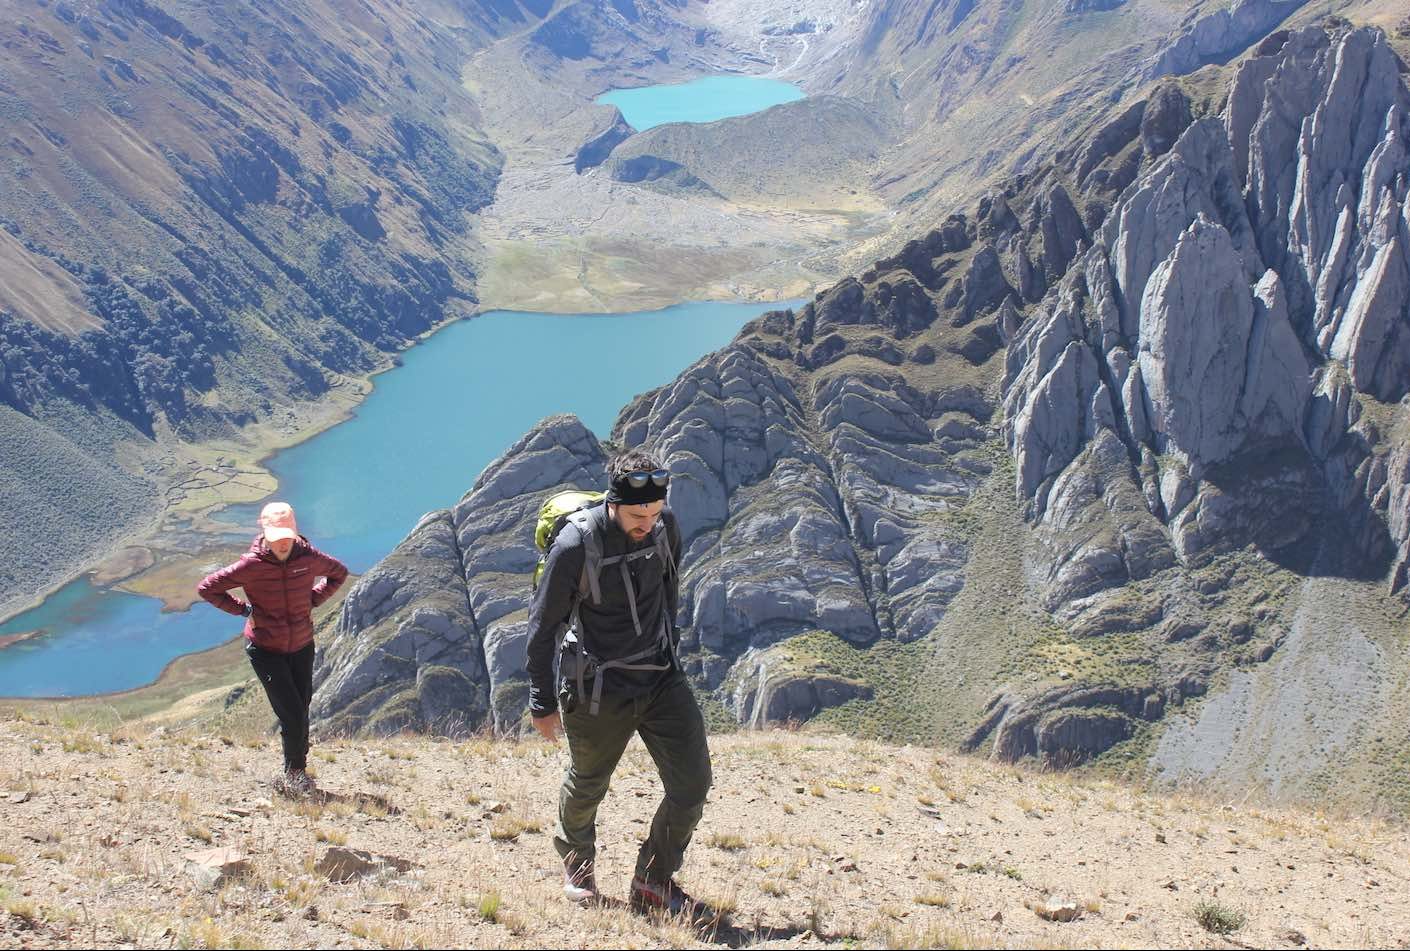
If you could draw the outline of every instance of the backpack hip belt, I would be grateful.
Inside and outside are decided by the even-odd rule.
[[[653,531],[653,546],[635,552],[604,557],[592,509],[571,513],[567,518],[578,526],[584,540],[585,550],[584,564],[578,592],[574,599],[569,629],[560,647],[561,656],[567,656],[569,638],[576,643],[578,657],[575,674],[578,697],[584,696],[586,670],[591,666],[594,679],[589,714],[598,716],[604,680],[601,674],[606,670],[664,671],[679,666],[667,606],[662,605],[660,627],[652,646],[622,657],[603,660],[594,656],[587,650],[585,633],[581,621],[579,607],[584,596],[590,596],[595,604],[601,601],[599,573],[612,564],[617,565],[625,589],[637,640],[645,638],[636,604],[636,590],[631,578],[629,563],[644,558],[661,557],[664,572],[674,576],[675,565],[663,522],[658,522]],[[655,658],[665,653],[666,663],[643,663],[649,658]]]
[[[583,647],[576,620],[565,636],[560,649],[562,659],[573,658],[574,670],[573,675],[576,685],[577,697],[582,698],[585,693],[586,679],[592,678],[592,688],[588,714],[595,717],[599,713],[604,681],[603,672],[607,670],[662,671],[669,670],[676,662],[675,649],[668,634],[669,626],[663,616],[661,637],[650,648],[619,658],[603,660],[590,653]],[[663,653],[667,656],[664,663],[645,663],[649,659],[654,659]]]

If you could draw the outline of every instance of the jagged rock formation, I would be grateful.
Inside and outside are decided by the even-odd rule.
[[[614,442],[655,445],[675,472],[670,501],[680,520],[685,546],[681,623],[688,670],[712,690],[741,679],[759,688],[757,652],[801,634],[823,630],[859,647],[885,639],[908,643],[925,636],[963,584],[965,541],[945,514],[960,508],[993,467],[982,451],[995,406],[974,372],[1000,349],[994,321],[1008,285],[992,251],[978,254],[980,225],[958,216],[939,232],[857,281],[843,282],[798,312],[774,312],[752,323],[736,344],[701,361],[669,386],[641,397],[623,412],[613,432]],[[605,451],[575,418],[549,418],[489,467],[453,511],[427,517],[454,526],[460,552],[440,551],[461,580],[487,670],[492,722],[500,729],[516,726],[524,708],[523,663],[528,580],[537,556],[532,546],[532,523],[544,495],[560,486],[602,483]],[[745,719],[804,719],[829,705],[868,695],[869,688],[799,662],[788,673],[730,704]],[[381,566],[355,587],[339,622],[338,639],[380,641],[422,609],[422,594],[410,580],[374,599],[396,605],[393,618],[366,617],[367,585],[387,586]],[[331,649],[320,663],[320,711],[348,707],[356,698],[339,687],[346,654]],[[906,366],[926,371],[938,363],[966,368],[968,375],[916,386],[907,381]],[[427,522],[384,563],[396,577],[411,578],[406,545],[420,551]],[[354,726],[323,715],[327,728]]]
[[[391,732],[410,727],[456,733],[471,731],[492,720],[502,730],[518,719],[528,697],[524,683],[525,619],[529,580],[538,556],[532,540],[532,525],[545,492],[556,485],[599,485],[605,480],[605,457],[595,438],[573,417],[556,417],[545,421],[486,470],[455,509],[429,513],[406,540],[356,584],[342,608],[331,641],[319,656],[313,717],[329,729],[346,732],[369,729]],[[379,710],[390,701],[391,713]]]
[[[1357,399],[1345,387],[1380,401],[1398,400],[1410,385],[1403,347],[1410,294],[1405,239],[1407,92],[1383,36],[1367,30],[1330,35],[1312,28],[1268,44],[1238,69],[1225,114],[1191,123],[1166,155],[1126,190],[1078,265],[1010,347],[1006,383],[1007,434],[1019,465],[1018,493],[1031,503],[1035,519],[1062,534],[1085,508],[1073,497],[1081,470],[1124,465],[1146,504],[1127,513],[1117,539],[1057,563],[1050,600],[1057,605],[1145,574],[1173,557],[1186,564],[1253,539],[1270,553],[1306,537],[1326,508],[1315,500],[1328,489],[1363,535],[1365,556],[1383,558],[1388,495],[1378,483],[1354,502],[1349,478],[1375,451],[1335,448],[1345,439]],[[1283,464],[1275,473],[1262,464],[1274,456]]]
[[[1221,7],[1205,14],[1202,10],[1192,11],[1187,17],[1182,31],[1167,42],[1162,50],[1143,71],[1142,79],[1150,80],[1169,75],[1184,75],[1210,63],[1225,62],[1261,39],[1275,26],[1281,23],[1304,4],[1307,0],[1235,0],[1227,7]]]
[[[1394,405],[1410,386],[1401,345],[1410,315],[1406,281],[1407,93],[1400,66],[1379,32],[1309,29],[1273,38],[1237,68],[1224,114],[1189,123],[1170,151],[1128,186],[1074,267],[1015,337],[1005,376],[1006,437],[1018,463],[1017,489],[1048,552],[1043,602],[1056,613],[1101,629],[1128,610],[1124,588],[1134,583],[1157,599],[1150,623],[1168,643],[1212,636],[1236,644],[1267,624],[1274,637],[1256,656],[1269,656],[1289,630],[1306,631],[1300,613],[1266,614],[1218,628],[1207,597],[1167,581],[1243,551],[1299,572],[1386,579],[1392,592],[1405,585],[1406,543],[1403,425],[1404,405]],[[1074,704],[1065,696],[1031,697],[994,721],[996,749],[1036,747],[1031,726]],[[1240,713],[1253,721],[1269,714],[1248,704]],[[1277,784],[1284,774],[1268,766],[1263,780]]]
[[[411,730],[457,735],[481,723],[489,704],[483,648],[457,567],[460,560],[454,523],[442,512],[424,517],[394,554],[363,577],[343,605],[339,625],[332,639],[322,644],[311,715],[342,732],[366,731],[387,734]]]
[[[1158,720],[1163,714],[1168,702],[1180,703],[1184,698],[1180,684],[1166,692],[1104,685],[1095,687],[1056,687],[1029,697],[1015,697],[1005,693],[995,696],[984,720],[961,748],[975,750],[993,732],[993,757],[1007,761],[1035,755],[1044,761],[1045,765],[1064,768],[1108,749],[1134,734],[1136,720]]]
[[[664,389],[643,396],[623,411],[612,436],[620,444],[648,443],[664,454],[675,474],[671,495],[686,541],[681,623],[688,668],[740,722],[799,719],[874,693],[871,683],[831,671],[825,661],[793,648],[796,638],[821,631],[859,649],[884,642],[920,647],[964,585],[970,545],[963,513],[976,489],[994,475],[996,357],[1019,318],[1017,307],[1036,301],[1063,275],[1089,233],[1062,173],[1033,177],[982,201],[975,217],[953,215],[938,230],[822,294],[800,311],[771,313],[751,324],[734,345],[702,361]],[[487,469],[454,511],[429,517],[454,526],[460,552],[441,551],[462,578],[492,698],[486,719],[502,730],[517,725],[524,705],[523,658],[533,518],[544,495],[559,486],[600,484],[605,452],[576,419],[549,419]],[[420,596],[409,581],[402,595],[377,597],[397,606],[392,621],[363,616],[364,585],[379,583],[380,567],[351,594],[336,634],[340,641],[381,640],[417,612]],[[1091,157],[1082,204],[1107,200],[1112,162],[1127,158]],[[341,694],[335,675],[319,673],[326,693]],[[339,709],[356,699],[330,696],[319,710]],[[348,664],[331,649],[322,664],[338,671]],[[409,555],[400,548],[383,564],[399,567]],[[324,714],[326,727],[353,725]]]

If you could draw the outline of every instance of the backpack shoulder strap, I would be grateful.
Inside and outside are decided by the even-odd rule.
[[[658,520],[653,530],[653,540],[656,552],[661,559],[666,574],[674,577],[676,569],[669,532],[666,525],[666,520],[663,518]]]
[[[677,532],[678,528],[673,515],[668,509],[657,522],[653,530],[653,536],[654,550],[661,559],[663,566],[663,580],[674,585],[679,583],[678,571],[671,539],[671,531],[674,526]]]
[[[601,594],[599,576],[603,561],[603,553],[600,528],[596,514],[597,505],[571,514],[567,518],[578,529],[583,541],[584,557],[583,569],[579,582],[579,598],[591,596],[593,603],[601,603]]]

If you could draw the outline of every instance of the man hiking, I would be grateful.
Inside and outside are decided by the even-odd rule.
[[[225,612],[245,617],[245,650],[278,720],[283,749],[284,771],[274,782],[277,791],[297,797],[312,792],[316,786],[306,771],[315,650],[311,610],[331,598],[349,574],[342,562],[315,549],[298,531],[292,507],[280,501],[265,505],[260,516],[261,531],[242,558],[205,578],[196,589],[201,598]],[[243,586],[246,601],[238,600],[227,592]]]
[[[675,516],[665,505],[670,475],[652,455],[633,449],[610,459],[605,500],[570,515],[548,550],[544,572],[530,611],[528,657],[531,714],[536,731],[554,742],[560,730],[567,735],[570,758],[560,795],[559,823],[554,842],[564,864],[564,893],[571,900],[582,904],[597,900],[595,818],[613,772],[634,732],[640,735],[659,772],[665,794],[639,853],[629,891],[632,908],[698,915],[703,908],[673,881],[702,813],[712,776],[703,716],[676,658],[674,620],[678,602],[678,562],[682,546]],[[561,668],[555,690],[554,655],[562,650]]]

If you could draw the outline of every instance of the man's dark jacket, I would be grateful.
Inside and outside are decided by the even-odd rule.
[[[671,573],[655,556],[629,562],[643,638],[638,641],[624,583],[616,564],[606,565],[599,575],[602,603],[594,604],[589,596],[578,607],[587,651],[602,661],[622,658],[647,648],[659,635],[664,616],[674,638],[674,624],[678,603],[678,573]],[[548,554],[546,566],[530,610],[527,668],[530,679],[530,710],[534,717],[549,715],[558,708],[554,679],[554,662],[560,638],[578,590],[585,557],[582,533],[570,522],[564,525]],[[606,513],[605,504],[592,509],[604,558],[653,547],[651,535],[636,545]],[[671,672],[614,670],[603,671],[605,692],[624,697],[641,696]],[[679,565],[681,542],[676,518],[667,506],[661,514],[675,565]],[[669,656],[663,651],[659,663]]]

